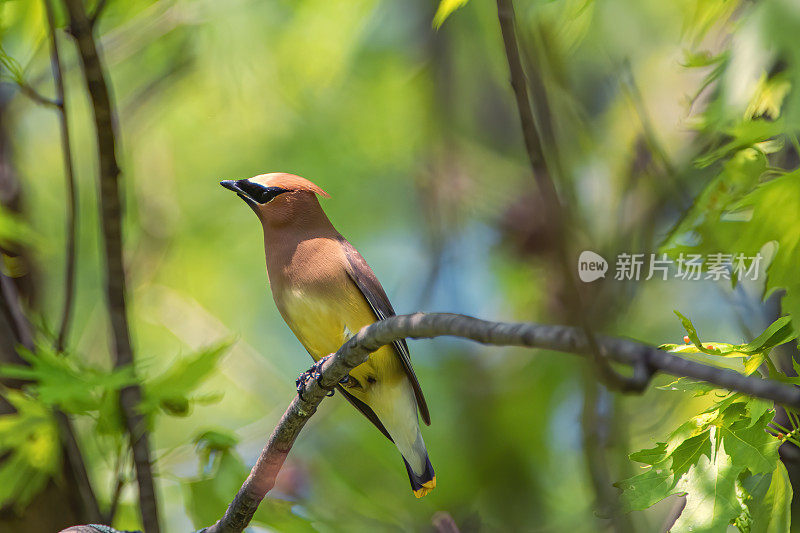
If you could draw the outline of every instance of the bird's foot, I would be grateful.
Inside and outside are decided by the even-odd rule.
[[[306,401],[303,395],[309,382],[312,380],[318,380],[321,374],[321,370],[324,363],[334,354],[329,354],[315,362],[309,369],[301,374],[296,380],[296,389],[301,400]],[[334,388],[328,389],[319,385],[324,389],[328,390],[327,396],[334,396]],[[347,383],[349,379],[348,375],[339,382],[343,384]]]

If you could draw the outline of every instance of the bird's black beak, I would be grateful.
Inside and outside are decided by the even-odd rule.
[[[219,183],[226,188],[237,193],[237,195],[250,205],[254,205],[258,203],[254,196],[259,192],[259,186],[245,179],[239,180],[224,180]]]
[[[220,182],[220,185],[236,193],[243,200],[247,203],[249,207],[255,211],[258,204],[247,192],[248,186],[254,185],[247,180],[241,179],[243,180],[224,180]]]

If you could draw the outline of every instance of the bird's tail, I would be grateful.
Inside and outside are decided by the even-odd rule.
[[[426,461],[424,470],[421,475],[417,475],[412,469],[408,462],[403,458],[408,474],[413,492],[416,497],[420,498],[426,495],[434,489],[436,485],[436,479],[434,470],[426,453]]]

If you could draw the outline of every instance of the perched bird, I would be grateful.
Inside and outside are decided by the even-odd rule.
[[[284,173],[271,173],[247,179],[222,181],[220,185],[237,193],[257,215],[263,228],[268,277],[275,303],[284,320],[315,361],[336,352],[341,345],[364,326],[395,314],[382,286],[362,256],[333,226],[321,208],[317,195],[330,198],[320,187],[301,177]],[[404,460],[414,494],[420,498],[435,488],[436,479],[419,427],[417,410],[426,424],[430,425],[430,416],[420,385],[412,367],[407,344],[403,339],[372,353],[367,361],[351,370],[349,377],[337,386],[343,396],[397,446]]]

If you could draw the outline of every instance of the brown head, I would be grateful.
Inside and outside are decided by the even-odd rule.
[[[317,195],[330,197],[325,191],[307,179],[292,174],[282,173],[261,174],[248,179],[220,181],[222,186],[237,193],[258,216],[265,228],[278,228],[289,225],[307,226],[322,222],[329,224],[318,202]]]

